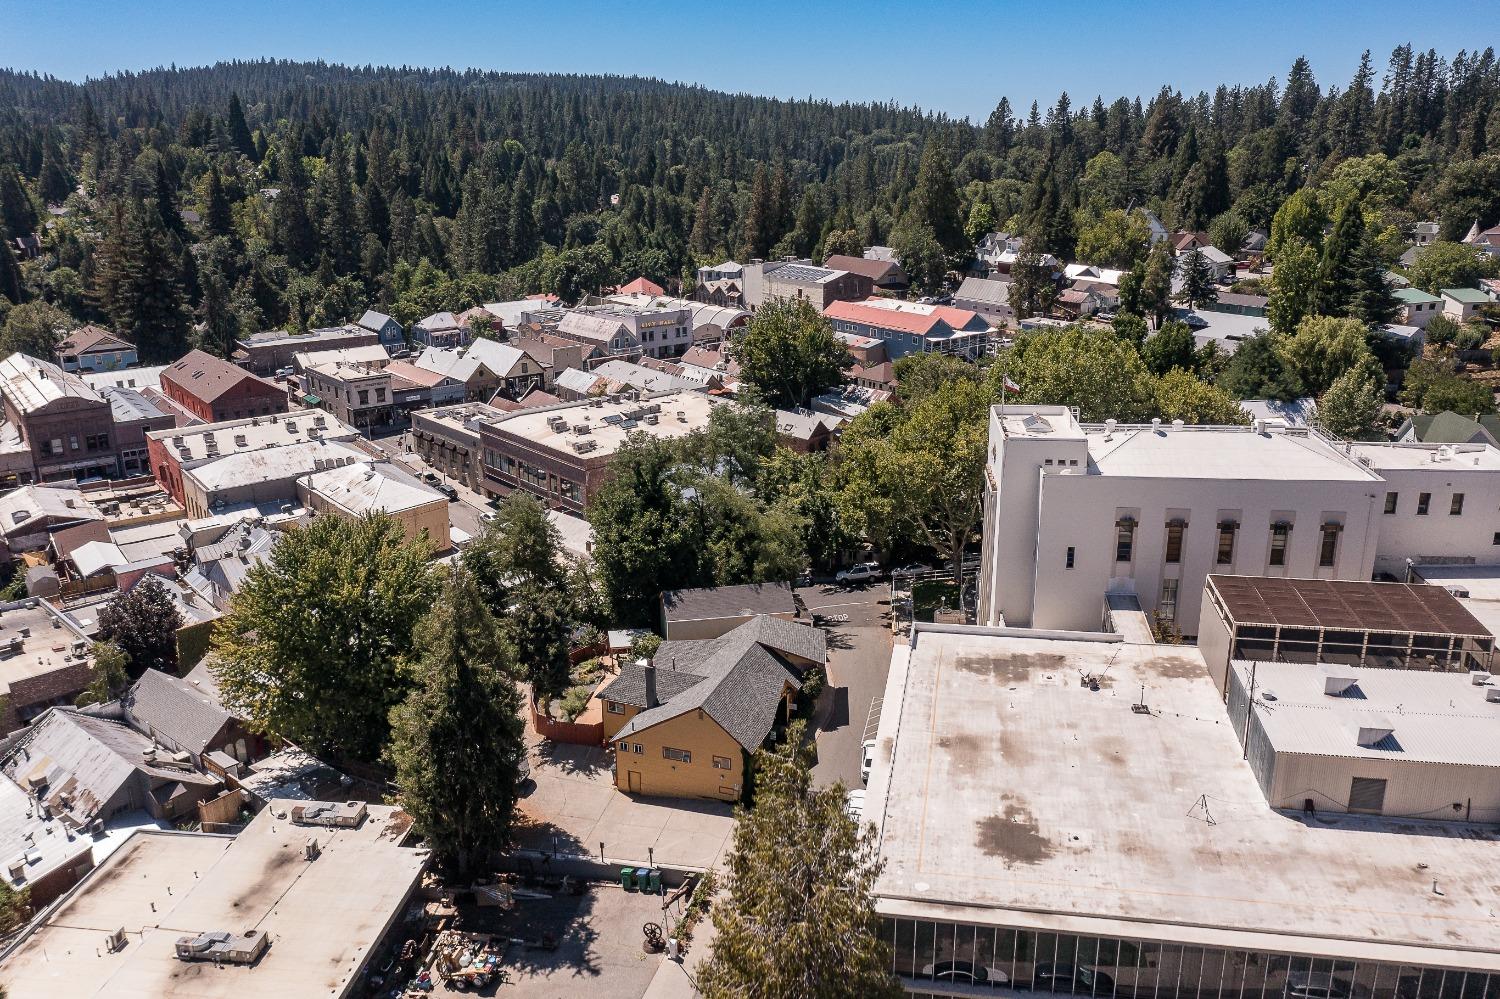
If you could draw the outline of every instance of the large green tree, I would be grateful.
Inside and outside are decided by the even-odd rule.
[[[1476,247],[1457,242],[1435,242],[1421,249],[1406,273],[1414,286],[1430,294],[1438,295],[1443,288],[1470,288],[1475,286],[1480,278],[1496,276],[1500,271],[1500,260],[1485,253]]]
[[[755,756],[756,795],[753,807],[740,813],[727,859],[726,895],[713,909],[715,936],[711,953],[699,974],[698,986],[708,999],[899,999],[904,991],[890,971],[892,956],[873,906],[873,888],[881,868],[873,828],[862,829],[847,810],[845,786],[815,787],[802,724],[797,722],[777,749],[759,751]]]
[[[499,624],[499,633],[507,643],[520,676],[531,683],[534,695],[543,701],[560,694],[569,686],[571,635],[584,616],[571,568],[563,561],[561,536],[541,504],[527,493],[515,492],[503,502],[498,513],[465,548],[461,560]]]
[[[1303,319],[1293,334],[1283,339],[1278,347],[1287,366],[1310,392],[1320,395],[1342,374],[1372,357],[1365,326],[1357,320],[1324,316],[1314,316]]]
[[[366,761],[377,759],[386,741],[390,709],[407,695],[415,626],[432,604],[437,586],[427,564],[427,546],[403,538],[400,525],[384,515],[351,520],[328,516],[284,535],[267,561],[253,568],[214,633],[213,666],[226,704],[262,731],[282,736],[316,751],[328,750]]]
[[[1133,346],[1110,331],[1081,327],[1052,331],[1038,331],[1018,337],[1014,347],[993,369],[1006,372],[1020,389],[1012,401],[1019,403],[1077,406],[1082,421],[1097,422],[1112,418],[1131,423],[1151,417],[1154,399],[1150,373]]]
[[[178,660],[177,631],[184,621],[165,586],[155,575],[147,575],[141,581],[105,605],[98,615],[98,636],[101,641],[112,643],[124,652],[134,673],[138,675],[149,668],[175,675]]]
[[[1321,427],[1338,437],[1354,440],[1376,439],[1384,402],[1384,373],[1372,359],[1368,362],[1352,367],[1334,380],[1318,403],[1316,420]]]
[[[777,407],[805,406],[814,395],[842,382],[844,368],[851,362],[847,350],[834,335],[831,324],[805,299],[787,301],[771,301],[762,306],[748,325],[735,339],[735,355],[740,365],[741,376],[767,404]]]
[[[436,603],[415,630],[416,646],[421,652],[415,687],[390,714],[391,741],[385,755],[393,766],[401,804],[439,863],[448,868],[458,884],[466,884],[485,868],[487,860],[507,846],[514,819],[522,763],[526,752],[520,697],[509,675],[506,645],[473,577],[463,567],[452,568]]]
[[[869,529],[883,528],[882,535],[916,537],[929,546],[952,567],[955,583],[959,583],[964,549],[976,536],[982,514],[989,410],[994,398],[988,384],[957,378],[912,404],[897,409],[893,416],[860,414],[846,431],[840,449],[844,505],[854,519]]]
[[[67,313],[43,301],[33,301],[18,305],[10,310],[0,328],[0,358],[18,352],[37,358],[52,361],[57,348],[75,322]]]

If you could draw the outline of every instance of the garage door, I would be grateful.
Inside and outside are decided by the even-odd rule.
[[[1350,812],[1374,814],[1382,814],[1387,780],[1355,777],[1352,781],[1348,808]]]

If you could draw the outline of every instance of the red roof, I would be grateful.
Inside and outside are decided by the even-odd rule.
[[[977,316],[972,311],[942,306],[931,307],[931,312],[926,314],[879,307],[857,302],[837,301],[829,305],[824,311],[824,315],[833,319],[840,319],[880,328],[932,336],[935,327],[941,322],[955,331],[962,330],[976,320]]]
[[[660,296],[665,294],[664,288],[643,277],[638,278],[616,289],[616,293],[624,295],[635,294],[643,294],[651,296]]]

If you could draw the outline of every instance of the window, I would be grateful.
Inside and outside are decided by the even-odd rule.
[[[1216,555],[1216,565],[1232,565],[1233,561],[1235,540],[1237,525],[1236,521],[1224,521],[1219,524]]]
[[[1182,520],[1173,520],[1166,525],[1166,540],[1165,561],[1168,565],[1181,563],[1183,539],[1185,524]]]
[[[1065,561],[1065,569],[1072,570],[1075,565],[1075,548],[1069,545],[1066,550]]]
[[[1286,562],[1286,552],[1290,529],[1290,524],[1279,523],[1272,526],[1269,559],[1269,566],[1284,566]]]
[[[732,763],[729,758],[718,756],[713,756],[713,768],[727,771],[732,769]]]
[[[1394,491],[1389,491],[1385,494],[1384,511],[1385,515],[1392,515],[1397,512],[1398,498],[1398,493]]]
[[[1170,623],[1175,622],[1176,606],[1179,587],[1179,580],[1173,579],[1166,579],[1162,581],[1161,595],[1158,605],[1158,620]]]
[[[1338,537],[1341,530],[1341,525],[1331,523],[1323,525],[1320,538],[1319,567],[1334,567],[1336,557]]]
[[[643,755],[644,751],[644,745],[636,742],[633,746],[633,753],[636,755]]]
[[[1417,515],[1422,516],[1428,515],[1431,497],[1430,493],[1424,492],[1419,494],[1417,511]]]
[[[607,701],[608,711],[609,713],[618,714],[624,714],[624,705],[617,702]]]
[[[683,763],[691,763],[691,753],[688,751],[667,747],[663,747],[663,754],[664,758]]]
[[[70,449],[75,451],[79,449],[79,437],[75,434],[69,434],[69,443]]]
[[[369,390],[358,390],[359,404],[363,406],[369,403]]]
[[[1459,516],[1463,513],[1464,493],[1453,493],[1450,504],[1450,516]]]
[[[1495,532],[1492,539],[1492,544],[1500,547],[1500,532]]]
[[[385,402],[386,390],[383,388],[376,388],[376,401],[380,403]]]
[[[1133,554],[1133,539],[1135,524],[1134,520],[1124,519],[1117,522],[1117,534],[1115,560],[1119,562],[1128,562],[1132,560]]]

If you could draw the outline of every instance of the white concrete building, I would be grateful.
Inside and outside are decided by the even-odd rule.
[[[992,408],[978,620],[983,624],[1086,631],[1102,627],[1106,593],[1135,593],[1144,612],[1189,633],[1196,625],[1205,578],[1210,572],[1314,578],[1368,579],[1374,562],[1380,505],[1385,489],[1378,473],[1314,430],[1261,427],[1186,427],[1179,423],[1144,426],[1080,425],[1070,410],[1060,406],[1008,406]]]
[[[1407,563],[1470,561],[1479,564],[1500,563],[1500,451],[1486,444],[1373,443],[1351,445],[1351,454],[1384,480],[1375,570],[1405,580]]]

